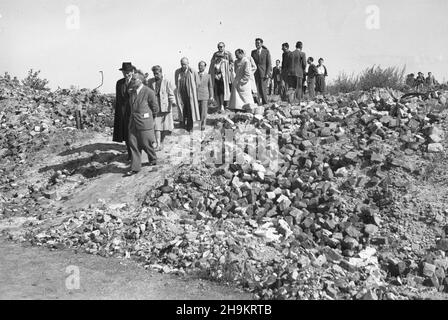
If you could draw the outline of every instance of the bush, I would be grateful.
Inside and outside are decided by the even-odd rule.
[[[43,79],[39,78],[40,70],[38,71],[33,71],[33,69],[29,69],[27,77],[22,80],[22,84],[31,88],[38,90],[50,90],[47,86],[48,82],[50,82],[46,79]]]
[[[404,82],[405,76],[405,67],[400,68],[398,67],[388,67],[383,69],[381,66],[374,66],[367,68],[356,77],[354,74],[348,75],[342,71],[335,80],[328,87],[328,92],[332,94],[345,93],[361,90],[367,91],[373,88],[389,88],[397,90],[402,90],[405,86]]]
[[[374,66],[364,70],[359,77],[359,90],[369,90],[373,88],[389,88],[399,90],[403,88],[405,76],[405,67],[401,68],[395,67],[389,67],[384,69],[379,66]]]
[[[343,72],[341,72],[338,76],[334,82],[327,87],[329,93],[333,94],[342,93],[347,93],[352,92],[358,90],[358,87],[359,79],[352,74],[350,76]]]

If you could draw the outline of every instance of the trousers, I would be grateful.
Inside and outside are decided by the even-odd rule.
[[[155,142],[155,137],[153,129],[147,130],[137,130],[132,125],[129,132],[129,144],[131,152],[131,170],[137,172],[141,170],[141,153],[143,149],[148,156],[149,163],[157,160],[157,156],[153,147],[153,142]]]
[[[262,102],[262,104],[267,104],[267,87],[269,79],[262,79],[259,74],[256,73],[255,75],[255,79],[258,93],[261,98]]]
[[[316,79],[314,78],[312,78],[307,80],[308,91],[310,99],[314,99],[315,97],[315,87]]]
[[[201,117],[200,123],[201,129],[205,129],[207,115],[208,113],[208,100],[199,100],[199,110]]]

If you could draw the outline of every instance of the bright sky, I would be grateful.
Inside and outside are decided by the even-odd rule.
[[[114,92],[115,82],[122,76],[118,70],[124,61],[129,61],[147,73],[154,64],[161,65],[166,76],[171,80],[182,56],[188,57],[192,66],[197,69],[197,64],[201,59],[209,63],[218,41],[224,41],[228,50],[234,51],[240,47],[250,54],[256,37],[262,37],[274,60],[281,57],[281,44],[288,41],[292,48],[297,40],[303,41],[306,55],[325,58],[330,80],[341,71],[356,73],[373,64],[384,66],[407,66],[407,72],[432,71],[439,81],[448,79],[448,43],[446,39],[448,32],[448,1],[444,0],[278,0],[148,0],[121,1],[111,0],[0,0],[0,74],[6,71],[23,79],[30,68],[42,70],[42,76],[48,79],[52,88],[75,86],[93,88],[100,84],[100,70],[104,72],[103,92]],[[79,8],[79,20],[76,19],[76,8]]]

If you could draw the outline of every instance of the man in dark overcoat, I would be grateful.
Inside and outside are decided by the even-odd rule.
[[[129,62],[123,62],[122,66],[119,70],[123,72],[123,78],[117,81],[116,86],[116,91],[115,110],[114,119],[113,142],[125,142],[127,148],[128,160],[132,159],[131,158],[131,153],[128,140],[129,109],[129,92],[132,76],[135,71],[135,67]]]

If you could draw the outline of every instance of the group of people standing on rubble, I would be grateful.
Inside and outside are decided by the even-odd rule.
[[[141,152],[146,151],[150,166],[157,163],[156,151],[161,151],[164,137],[174,129],[173,109],[177,108],[180,127],[191,133],[195,122],[199,122],[201,130],[205,130],[205,126],[209,104],[214,103],[222,113],[225,108],[238,111],[249,105],[256,103],[260,105],[268,103],[268,89],[270,81],[274,87],[274,94],[278,94],[286,101],[300,103],[304,96],[305,89],[309,90],[309,98],[315,98],[316,91],[325,94],[325,79],[327,71],[322,58],[318,60],[318,65],[315,65],[312,57],[306,58],[306,54],[302,51],[303,45],[300,41],[296,43],[296,50],[290,52],[288,42],[282,45],[282,61],[276,60],[276,66],[272,67],[271,54],[259,37],[255,41],[255,48],[248,57],[242,48],[235,51],[235,59],[230,51],[226,51],[224,42],[218,43],[218,50],[213,55],[207,72],[207,64],[204,60],[199,62],[197,71],[190,66],[188,58],[184,57],[180,60],[181,67],[175,71],[174,85],[164,77],[162,67],[158,65],[151,68],[153,76],[144,73],[128,62],[123,62],[121,70],[124,76],[116,84],[116,97],[113,141],[126,143],[128,159],[131,163],[131,170],[125,175],[130,176],[141,171]]]
[[[418,72],[417,76],[416,78],[414,73],[408,74],[406,77],[406,84],[411,88],[417,91],[418,92],[422,91],[425,87],[429,89],[433,89],[439,84],[432,73],[433,72],[428,72],[428,74],[426,78],[422,72]]]

